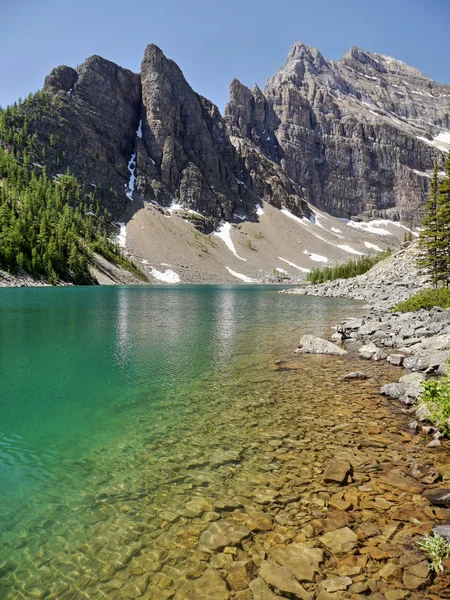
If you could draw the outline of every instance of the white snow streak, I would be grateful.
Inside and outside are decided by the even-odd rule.
[[[136,132],[136,136],[139,138],[142,138],[142,118],[139,123],[139,124],[138,128]]]
[[[342,232],[339,228],[331,227],[331,231],[332,231],[336,233],[342,233]]]
[[[280,260],[288,264],[294,268],[299,270],[299,271],[307,273],[311,272],[311,270],[306,268],[301,267],[281,257],[278,257]]]
[[[135,178],[136,160],[136,152],[134,152],[129,161],[128,166],[128,170],[130,174],[128,185],[125,184],[126,196],[131,200],[133,200],[133,193],[135,188],[135,184],[136,176]]]
[[[380,247],[375,244],[365,241],[364,244],[368,249],[373,249],[381,252],[382,250]]]
[[[349,253],[351,253],[357,255],[365,255],[365,253],[360,252],[347,245],[343,244],[339,244],[341,245],[337,245],[337,247]]]
[[[316,262],[328,262],[328,258],[314,253],[310,253],[307,249],[306,251],[305,249],[304,254],[308,255],[310,259]]]
[[[120,222],[122,223],[119,223],[120,229],[120,231],[117,237],[117,241],[120,247],[126,248],[126,237],[127,233],[126,230],[126,226],[124,222]]]
[[[257,281],[253,279],[242,274],[236,272],[232,270],[228,267],[224,267],[229,271],[230,274],[239,279],[247,283],[257,283]]]
[[[259,204],[257,204],[256,207],[256,213],[259,217],[260,216],[264,215],[264,211],[261,205]]]
[[[216,236],[223,240],[226,245],[233,254],[242,261],[246,261],[247,260],[241,257],[237,254],[234,244],[233,244],[230,233],[232,228],[230,222],[225,222],[217,231],[212,234]]]
[[[290,218],[298,222],[299,224],[304,225],[309,224],[310,222],[306,217],[300,218],[295,215],[285,208],[283,208],[279,211],[281,212]]]

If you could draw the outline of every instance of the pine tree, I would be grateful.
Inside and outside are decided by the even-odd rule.
[[[445,176],[443,180],[438,186],[438,195],[437,218],[439,231],[438,240],[438,264],[439,278],[443,285],[448,287],[450,283],[450,155],[448,155],[445,165]]]
[[[419,247],[421,251],[420,257],[418,261],[419,268],[427,271],[433,286],[436,287],[440,280],[441,275],[439,263],[440,250],[439,249],[439,241],[440,227],[438,215],[438,198],[439,194],[438,165],[435,164],[431,183],[430,192],[425,207],[425,216],[422,223],[423,229],[419,238]]]

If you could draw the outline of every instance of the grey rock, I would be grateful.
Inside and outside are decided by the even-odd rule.
[[[405,358],[406,357],[402,354],[392,354],[387,357],[387,361],[392,364],[397,366],[401,366],[402,365]]]
[[[367,379],[367,375],[365,373],[358,371],[354,371],[356,372],[351,372],[347,374],[342,378],[344,381],[359,380],[363,380]]]
[[[333,355],[346,355],[347,351],[331,342],[306,333],[300,340],[299,347],[296,351],[298,353],[326,354]]]
[[[372,360],[377,361],[383,360],[387,358],[387,354],[380,348],[378,348],[372,355]]]
[[[372,341],[371,343],[364,345],[360,348],[359,348],[358,352],[361,358],[368,359],[372,359],[373,355],[374,356],[378,349]]]
[[[404,360],[403,366],[407,369],[414,371],[422,371],[428,373],[435,373],[442,374],[446,372],[447,368],[446,362],[450,354],[447,350],[438,352],[419,354],[409,357]]]
[[[380,394],[385,395],[393,399],[399,399],[405,395],[406,389],[406,385],[401,383],[390,383],[392,384],[387,384],[381,387]]]
[[[440,526],[435,526],[432,531],[434,533],[441,536],[449,542],[450,542],[450,525],[438,525]]]
[[[450,489],[442,488],[436,488],[432,489],[428,489],[423,492],[423,496],[432,504],[438,506],[443,506],[450,507]]]
[[[437,439],[435,439],[431,441],[427,444],[428,449],[429,448],[433,448],[441,446],[441,442]]]

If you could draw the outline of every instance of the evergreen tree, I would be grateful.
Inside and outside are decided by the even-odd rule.
[[[438,285],[441,276],[439,264],[439,258],[440,254],[439,247],[439,243],[440,227],[438,215],[438,198],[439,194],[438,165],[435,163],[429,195],[425,207],[425,216],[422,223],[423,229],[419,238],[419,247],[421,252],[418,262],[419,268],[428,272],[431,281],[434,287]]]
[[[438,265],[439,279],[447,288],[450,283],[450,153],[445,164],[445,175],[443,180],[438,186],[438,197],[437,218],[439,230],[438,239]]]

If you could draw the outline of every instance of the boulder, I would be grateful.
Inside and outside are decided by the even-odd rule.
[[[387,354],[386,353],[383,349],[379,348],[373,353],[372,358],[372,360],[377,361],[383,360],[387,358]]]
[[[406,357],[402,354],[392,354],[387,357],[387,361],[393,365],[397,366],[401,366],[402,365],[405,358]]]
[[[367,379],[367,375],[365,373],[358,371],[354,372],[352,372],[347,374],[341,378],[345,381],[358,380],[363,380]]]
[[[407,369],[416,372],[420,372],[443,374],[447,373],[447,360],[450,356],[450,351],[438,351],[440,352],[425,353],[417,354],[410,356],[404,360],[403,366]]]
[[[372,359],[373,355],[377,352],[378,349],[373,342],[369,342],[371,343],[364,345],[360,348],[359,348],[358,352],[361,358],[368,359]]]
[[[433,505],[440,506],[450,507],[450,489],[446,488],[435,488],[433,489],[428,489],[423,492],[423,496]]]
[[[299,346],[296,351],[296,353],[309,353],[316,354],[339,355],[346,355],[347,351],[332,342],[323,339],[312,335],[307,334],[302,337],[300,341]]]
[[[450,543],[450,525],[441,525],[433,528],[432,532],[438,535],[439,535],[445,539]]]

